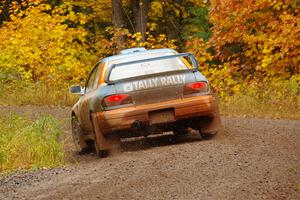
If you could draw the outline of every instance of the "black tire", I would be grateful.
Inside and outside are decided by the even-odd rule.
[[[110,152],[108,149],[102,150],[104,149],[99,149],[98,144],[97,146],[96,140],[94,143],[95,147],[96,155],[101,158],[105,158],[109,156]]]
[[[72,130],[72,136],[75,147],[78,152],[79,152],[83,149],[82,148],[80,145],[80,138],[82,130],[80,125],[76,117],[74,116],[72,116],[72,122],[71,120]]]
[[[213,138],[217,133],[217,132],[210,133],[208,132],[203,132],[199,131],[200,134],[202,139],[204,140],[208,140]]]
[[[188,128],[187,128],[183,126],[177,125],[179,126],[176,126],[173,130],[173,132],[175,137],[178,138],[186,137],[188,134],[189,133]]]
[[[91,145],[84,142],[86,144],[82,145],[81,139],[82,141],[83,134],[82,136],[83,132],[81,126],[76,117],[73,114],[71,123],[72,125],[72,136],[76,151],[79,153],[77,154],[87,154],[92,152],[93,150]]]
[[[100,148],[96,141],[96,134],[95,127],[92,117],[92,112],[90,116],[90,117],[93,130],[94,134],[94,140],[93,145],[94,143],[94,149],[97,156],[101,158],[105,158],[109,156],[110,154],[110,150],[108,149],[101,149],[101,146]]]

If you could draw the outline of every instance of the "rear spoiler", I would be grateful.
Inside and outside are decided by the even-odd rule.
[[[192,71],[197,71],[198,69],[198,63],[196,59],[192,53],[180,53],[178,54],[158,57],[132,61],[116,64],[111,65],[108,70],[108,72],[105,78],[105,82],[108,84],[113,84],[117,82],[121,82],[138,78],[146,77],[156,75],[168,74],[177,72]],[[120,66],[134,64],[142,62],[148,62],[157,60],[161,60],[173,58],[177,58],[178,57],[190,57],[190,58],[192,62],[193,68],[184,70],[179,70],[164,72],[153,74],[145,75],[141,76],[122,79],[114,81],[109,80],[109,78],[113,69]]]

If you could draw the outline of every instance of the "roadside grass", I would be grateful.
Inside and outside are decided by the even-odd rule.
[[[298,119],[300,119],[300,87],[296,80],[291,79],[291,80],[266,83],[258,85],[242,85],[240,91],[234,94],[229,94],[223,91],[226,95],[219,98],[221,114],[227,116],[244,116],[266,118]],[[0,105],[35,105],[68,106],[73,106],[78,99],[78,96],[69,94],[67,86],[64,88],[61,87],[47,86],[41,83],[34,84],[26,83],[19,83],[17,84],[4,85],[0,89]]]
[[[33,121],[22,117],[16,114],[1,114],[0,119],[0,175],[10,172],[20,170],[32,170],[46,167],[49,168],[64,165],[65,163],[65,154],[63,148],[63,144],[59,142],[59,138],[62,133],[58,120],[49,116],[43,116]]]
[[[221,114],[227,116],[238,116],[257,117],[262,118],[285,119],[300,119],[300,107],[299,103],[300,101],[300,97],[288,97],[283,100],[275,100],[271,98],[264,98],[262,99],[257,96],[253,95],[245,94],[240,94],[232,96],[226,101],[219,100]]]
[[[79,97],[75,95],[69,94],[67,86],[63,88],[58,86],[49,86],[42,83],[29,83],[22,81],[12,84],[4,84],[3,82],[3,87],[0,87],[0,105],[18,105],[16,106],[25,105],[38,105],[42,106],[46,105],[65,106],[71,106],[75,103],[78,98]]]
[[[300,88],[298,84],[295,80],[290,80],[286,81],[283,81],[276,84],[272,83],[268,83],[259,86],[255,85],[253,86],[243,87],[239,93],[232,95],[230,95],[223,99],[219,99],[221,114],[228,116],[240,116],[257,117],[264,118],[287,119],[300,119]]]

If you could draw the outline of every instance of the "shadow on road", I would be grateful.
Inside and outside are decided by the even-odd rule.
[[[165,146],[170,145],[176,145],[185,143],[189,143],[199,141],[201,140],[201,136],[198,134],[191,134],[180,136],[175,136],[171,133],[163,133],[165,134],[145,137],[141,137],[122,140],[121,145],[122,152],[123,151],[136,151],[148,149],[155,147]]]
[[[163,134],[157,135],[151,135],[147,137],[143,137],[127,138],[121,139],[121,141],[120,148],[116,149],[113,149],[109,157],[114,156],[112,157],[122,154],[122,152],[131,152],[140,151],[153,148],[174,145],[178,145],[186,143],[191,143],[201,141],[202,139],[200,135],[196,130],[195,132],[191,132],[188,134],[179,136],[175,136],[172,132],[168,132]],[[90,161],[94,161],[99,158],[95,155],[95,152],[92,152],[84,154],[79,155],[79,154],[73,151],[69,151],[70,155],[69,160],[70,163],[82,163],[82,162],[86,163]]]

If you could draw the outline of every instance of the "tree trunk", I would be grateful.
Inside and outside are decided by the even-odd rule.
[[[132,13],[131,17],[133,24],[134,27],[132,28],[134,29],[133,32],[135,33],[137,32],[136,29],[137,18],[139,9],[139,0],[131,0],[131,9]]]
[[[139,32],[143,35],[142,36],[143,41],[145,41],[146,37],[147,24],[148,18],[148,13],[150,4],[150,0],[132,0],[132,10],[134,18],[134,20],[135,32]]]
[[[124,21],[122,13],[122,1],[120,0],[112,0],[112,21],[115,28],[123,28],[124,26]]]
[[[124,20],[122,12],[122,0],[112,0],[112,22],[115,29],[119,29],[124,28]],[[116,30],[117,32],[115,33],[117,38],[116,45],[116,49],[115,53],[117,53],[124,48],[124,36],[120,34],[118,36],[118,30]]]

